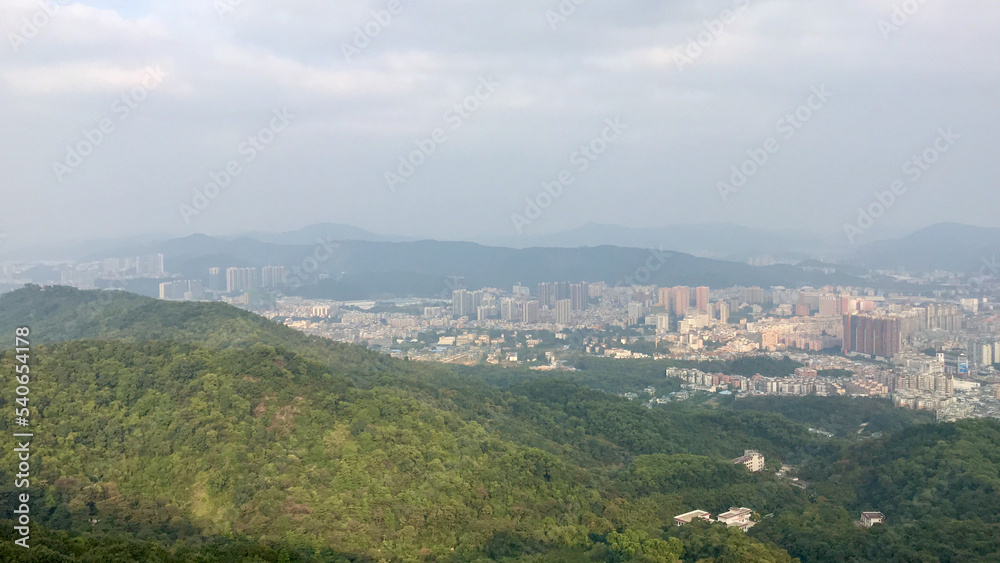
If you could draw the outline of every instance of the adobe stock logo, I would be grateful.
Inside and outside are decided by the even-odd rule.
[[[556,31],[559,24],[567,22],[573,16],[577,13],[578,8],[587,2],[587,0],[560,0],[556,10],[547,10],[545,14],[546,19],[553,31]]]
[[[126,94],[114,100],[110,108],[111,112],[118,118],[117,122],[110,118],[101,119],[94,127],[82,130],[82,139],[71,145],[66,145],[66,154],[62,161],[52,161],[51,167],[58,181],[62,183],[67,175],[72,174],[83,164],[85,160],[107,141],[118,129],[118,123],[122,123],[129,119],[148,97],[154,91],[161,85],[166,74],[159,66],[148,68],[140,84],[136,86]]]
[[[725,204],[745,186],[750,180],[769,164],[771,158],[781,150],[782,145],[777,137],[772,136],[755,148],[749,149],[746,152],[748,158],[741,163],[732,167],[728,179],[716,182],[716,189]],[[805,103],[781,117],[775,124],[775,132],[787,141],[793,139],[801,129],[821,111],[834,96],[824,85],[813,88]]]
[[[941,157],[951,149],[960,136],[953,132],[951,128],[945,129],[938,129],[938,134],[934,141],[921,152],[912,156],[901,166],[901,171],[909,180],[909,186],[905,181],[897,179],[891,183],[887,191],[874,191],[874,200],[869,205],[858,208],[858,219],[853,223],[845,223],[843,226],[845,234],[851,244],[855,243],[858,236],[862,235],[874,226],[875,222],[893,207],[898,197],[904,195],[912,185],[917,184],[922,177],[939,161]]]
[[[878,27],[883,39],[887,41],[893,36],[902,30],[911,20],[926,4],[928,0],[904,0],[902,3],[894,5],[892,14],[888,20],[882,18],[878,22]]]
[[[523,214],[514,213],[510,216],[513,225],[518,234],[523,234],[524,228],[540,218],[544,210],[552,206],[554,202],[562,196],[565,189],[574,183],[576,178],[570,167],[560,171],[555,180],[543,182],[542,187],[533,198],[525,198],[526,203]],[[607,152],[612,145],[617,145],[628,128],[626,124],[622,123],[620,118],[606,119],[604,128],[599,134],[573,152],[570,157],[569,162],[576,167],[577,173],[581,174],[587,172],[595,161]]]
[[[448,129],[454,132],[459,131],[467,121],[471,119],[495,93],[501,83],[490,74],[486,77],[481,77],[472,94],[455,103],[443,113],[444,127],[436,127],[425,137],[413,141],[416,149],[407,154],[399,156],[396,170],[386,170],[383,176],[390,191],[396,193],[399,186],[407,183],[416,173],[437,151],[439,147],[450,140]]]
[[[58,15],[61,8],[61,3],[50,3],[42,1],[40,8],[30,15],[22,18],[17,33],[9,33],[8,38],[11,48],[14,54],[19,54],[24,46],[38,36],[53,20]]]
[[[201,189],[194,188],[190,205],[183,203],[179,204],[179,213],[186,224],[190,224],[193,218],[199,215],[230,186],[233,181],[245,172],[247,166],[258,158],[297,117],[284,108],[280,110],[274,110],[267,126],[262,128],[256,133],[247,137],[235,150],[243,159],[232,159],[227,162],[224,167],[209,174],[210,182]]]
[[[673,59],[679,71],[683,71],[685,67],[690,66],[718,41],[725,31],[726,27],[735,23],[740,12],[747,10],[750,5],[750,0],[734,0],[735,9],[727,9],[722,11],[717,18],[702,21],[702,25],[705,29],[693,37],[688,37],[686,44],[677,46],[673,50]]]
[[[401,0],[390,0],[384,9],[370,12],[370,19],[361,26],[357,28],[351,42],[342,42],[341,49],[345,60],[348,64],[352,63],[354,57],[363,53],[381,33],[390,27],[398,16],[403,13],[406,4]],[[409,2],[413,0],[405,0]]]

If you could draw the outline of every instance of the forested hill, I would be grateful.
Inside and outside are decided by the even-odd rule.
[[[905,427],[898,436],[857,444],[811,435],[805,426],[774,413],[701,408],[653,409],[542,374],[500,389],[484,378],[442,366],[394,360],[362,349],[312,338],[224,305],[156,302],[121,293],[29,288],[0,297],[0,330],[31,326],[32,487],[33,549],[27,553],[12,545],[12,522],[0,522],[0,561],[381,561],[434,562],[547,561],[670,562],[793,561],[789,553],[806,561],[988,561],[997,548],[998,503],[978,503],[943,482],[973,486],[990,502],[997,488],[996,426],[991,423]],[[749,534],[719,526],[673,526],[672,516],[698,508],[717,514],[733,506],[752,507],[761,521]],[[14,455],[10,417],[0,417],[0,520],[12,517]],[[767,454],[769,470],[754,475],[728,461],[750,446]],[[860,530],[851,523],[859,510],[884,508],[891,521],[884,529]],[[805,491],[773,473],[782,462],[802,463],[801,476],[815,481]],[[922,472],[896,469],[911,450],[929,463]],[[9,347],[0,357],[0,372],[13,373],[20,361]],[[14,386],[0,387],[0,410],[15,407]],[[947,462],[973,448],[982,453],[968,463]],[[926,533],[937,521],[945,518],[950,534]],[[961,554],[962,559],[933,559],[941,553]]]
[[[11,332],[18,326],[31,326],[37,343],[84,339],[120,340],[125,341],[168,340],[178,342],[197,342],[213,347],[244,346],[258,342],[306,346],[319,340],[256,315],[222,303],[167,302],[120,291],[85,291],[63,286],[45,286],[30,285],[17,291],[0,295],[0,331]],[[332,345],[342,351],[348,347]]]
[[[0,295],[0,334],[12,334],[16,327],[27,326],[32,329],[32,343],[37,344],[86,339],[132,342],[161,341],[196,344],[212,348],[246,348],[258,343],[293,349],[300,355],[327,364],[354,379],[356,384],[388,371],[391,362],[389,358],[361,347],[347,345],[308,335],[254,314],[223,303],[167,302],[120,291],[84,291],[67,287],[30,285],[14,292]]]

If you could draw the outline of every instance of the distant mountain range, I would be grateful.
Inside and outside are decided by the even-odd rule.
[[[279,233],[253,232],[240,235],[233,238],[248,238],[267,243],[291,245],[315,244],[317,240],[358,241],[383,242],[401,242],[417,240],[413,238],[405,237],[380,235],[360,228],[348,225],[331,223],[323,223],[305,227],[294,231]]]
[[[396,296],[449,296],[453,288],[509,287],[519,282],[531,285],[544,281],[601,281],[612,284],[703,285],[722,287],[737,285],[788,286],[840,284],[845,285],[869,285],[855,270],[810,261],[797,265],[751,266],[741,263],[703,258],[668,250],[608,246],[569,248],[499,248],[464,242],[419,241],[413,242],[338,241],[318,237],[313,244],[275,244],[247,238],[231,239],[197,235],[157,243],[139,245],[128,250],[123,256],[163,252],[167,270],[190,279],[205,279],[209,268],[285,265],[294,292],[304,296],[338,299],[365,299]],[[130,289],[148,294],[150,290]]]
[[[871,269],[901,270],[915,274],[940,270],[983,275],[1000,275],[1000,229],[979,227],[950,223],[942,223],[921,230],[901,238],[873,242],[860,247],[850,263],[859,267]]]
[[[590,246],[614,246],[644,248],[665,248],[697,256],[745,262],[749,259],[769,257],[775,261],[794,262],[812,258],[828,260],[839,258],[849,251],[844,245],[808,233],[785,231],[768,231],[729,224],[707,224],[675,225],[658,228],[636,228],[594,223],[588,223],[578,228],[555,234],[514,237],[485,238],[478,241],[490,245],[519,248],[535,247],[557,247],[568,248]]]
[[[389,295],[439,295],[456,285],[506,287],[517,282],[580,280],[624,283],[631,279],[649,284],[766,285],[871,285],[866,274],[877,269],[917,274],[938,270],[977,274],[1000,274],[1000,229],[941,223],[898,239],[880,240],[853,249],[809,234],[765,231],[733,225],[694,225],[641,229],[591,223],[564,233],[513,239],[496,239],[493,244],[413,240],[400,236],[385,236],[348,225],[317,224],[287,233],[252,233],[229,237],[194,235],[181,238],[138,237],[127,241],[108,241],[66,249],[59,256],[84,261],[158,253],[166,255],[167,271],[202,280],[210,267],[282,265],[317,294],[362,298]],[[35,281],[45,283],[49,270],[41,267]],[[649,249],[663,250],[670,258],[660,265],[661,256]],[[775,265],[758,268],[747,265],[747,261]],[[143,289],[129,288],[149,295],[153,284]],[[647,259],[653,267],[645,276]],[[335,253],[328,249],[337,242]]]

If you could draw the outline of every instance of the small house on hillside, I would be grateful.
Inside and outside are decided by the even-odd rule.
[[[861,517],[861,523],[864,527],[869,528],[876,524],[884,524],[885,520],[885,516],[880,512],[862,512]]]
[[[710,513],[702,510],[695,510],[674,517],[675,523],[678,526],[682,526],[691,522],[696,519],[701,519],[712,523],[711,515]]]

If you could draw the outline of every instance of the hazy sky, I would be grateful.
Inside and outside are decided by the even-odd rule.
[[[898,180],[899,195],[859,238],[878,237],[947,220],[1000,227],[1000,33],[997,1],[761,0],[674,2],[627,0],[427,0],[371,1],[151,0],[64,2],[57,8],[35,0],[4,0],[0,5],[0,127],[0,232],[14,245],[54,240],[154,233],[188,234],[291,229],[318,222],[343,222],[385,233],[453,238],[561,231],[589,221],[649,227],[678,223],[725,222],[837,234]],[[718,182],[729,181],[735,165],[751,172],[744,186],[721,197]],[[229,184],[210,200],[194,195],[229,166]],[[561,177],[567,182],[552,198],[541,187]],[[526,211],[526,197],[548,206],[537,215]],[[936,144],[925,163],[903,165]],[[746,163],[751,150],[765,164]],[[401,157],[419,165],[400,170]]]

